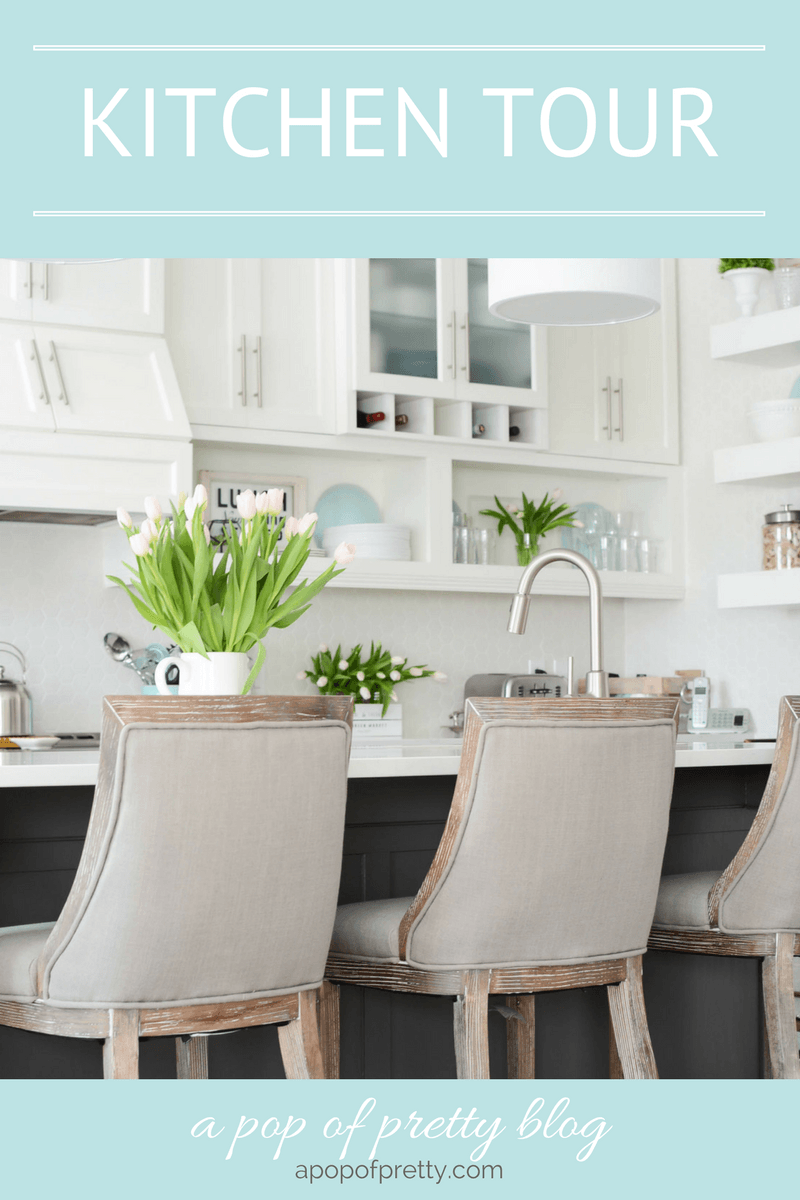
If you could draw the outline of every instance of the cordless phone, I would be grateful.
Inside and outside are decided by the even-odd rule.
[[[705,730],[708,725],[710,689],[709,678],[701,676],[693,680],[692,700],[690,718],[689,722],[692,730]]]

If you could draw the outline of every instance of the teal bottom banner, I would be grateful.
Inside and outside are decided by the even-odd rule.
[[[796,1082],[704,1081],[385,1081],[287,1082],[268,1080],[192,1082],[5,1081],[1,1086],[4,1193],[65,1194],[87,1197],[220,1197],[247,1189],[247,1195],[315,1197],[408,1196],[534,1196],[697,1196],[713,1189],[732,1197],[757,1195],[763,1187],[766,1152],[771,1186],[794,1185],[800,1090]]]

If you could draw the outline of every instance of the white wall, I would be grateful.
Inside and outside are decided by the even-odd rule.
[[[529,657],[546,667],[573,652],[579,672],[588,668],[588,619],[586,602],[579,599],[535,598],[526,635],[517,637],[506,632],[509,597],[437,593],[334,590],[322,593],[307,614],[289,629],[271,632],[266,640],[267,658],[257,690],[278,693],[314,692],[310,685],[297,682],[297,673],[322,641],[349,647],[360,641],[380,640],[395,653],[409,654],[414,662],[429,663],[449,676],[446,685],[425,680],[402,685],[399,694],[404,704],[407,737],[437,736],[451,709],[461,706],[465,679],[472,673],[495,670],[526,671]],[[34,701],[34,722],[37,733],[98,730],[101,698],[106,693],[134,693],[138,688],[135,674],[110,660],[101,642],[107,631],[122,633],[134,647],[166,639],[142,621],[121,589],[103,587],[102,534],[98,529],[0,523],[0,559],[5,568],[0,579],[0,638],[18,644],[30,662],[28,684]],[[612,669],[623,661],[622,601],[607,604],[606,625],[607,660]],[[19,677],[14,660],[0,655],[10,677]]]
[[[731,299],[731,286],[716,273],[717,260],[691,259],[679,261],[679,336],[682,415],[682,459],[685,469],[687,556],[687,599],[652,605],[639,601],[625,601],[626,669],[630,672],[668,673],[679,668],[702,668],[712,682],[712,706],[751,708],[760,737],[774,734],[779,696],[800,691],[800,609],[780,608],[717,610],[716,578],[719,573],[758,570],[761,565],[761,531],[764,515],[785,501],[800,502],[800,487],[779,488],[745,484],[716,485],[713,481],[713,450],[752,441],[744,416],[754,401],[786,396],[800,369],[772,370],[711,360],[709,350],[709,325],[733,320],[737,314]],[[758,311],[774,306],[768,299]],[[653,608],[658,607],[658,620],[653,622]]]

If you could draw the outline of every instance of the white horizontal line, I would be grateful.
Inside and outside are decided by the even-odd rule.
[[[353,217],[376,216],[380,217],[485,216],[489,217],[584,216],[732,216],[765,217],[765,210],[34,210],[32,216],[37,217],[100,216],[182,216],[305,217]]]
[[[415,45],[238,45],[122,44],[116,45],[88,44],[76,45],[33,45],[33,51],[46,52],[371,52],[517,52],[521,53],[616,52],[763,52],[767,46],[754,44],[730,45],[670,45],[666,44],[606,45]]]

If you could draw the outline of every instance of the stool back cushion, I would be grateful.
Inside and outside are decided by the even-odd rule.
[[[43,996],[54,1003],[149,1005],[253,997],[316,984],[322,979],[334,918],[341,862],[350,732],[345,721],[296,722],[129,724],[120,733],[109,818],[78,908],[40,972]]]
[[[785,734],[785,746],[777,745],[773,776],[780,770],[782,776],[776,779],[777,797],[764,796],[772,803],[762,804],[753,826],[752,848],[738,873],[729,884],[722,880],[724,888],[719,908],[719,929],[728,933],[751,932],[800,931],[800,722],[795,720]],[[787,756],[786,763],[779,762],[784,752]]]
[[[646,945],[655,906],[666,837],[674,769],[674,721],[666,718],[646,721],[542,720],[490,720],[481,728],[466,811],[446,871],[412,926],[406,948],[407,961],[422,967],[486,968],[495,965],[540,965],[642,953]]]

